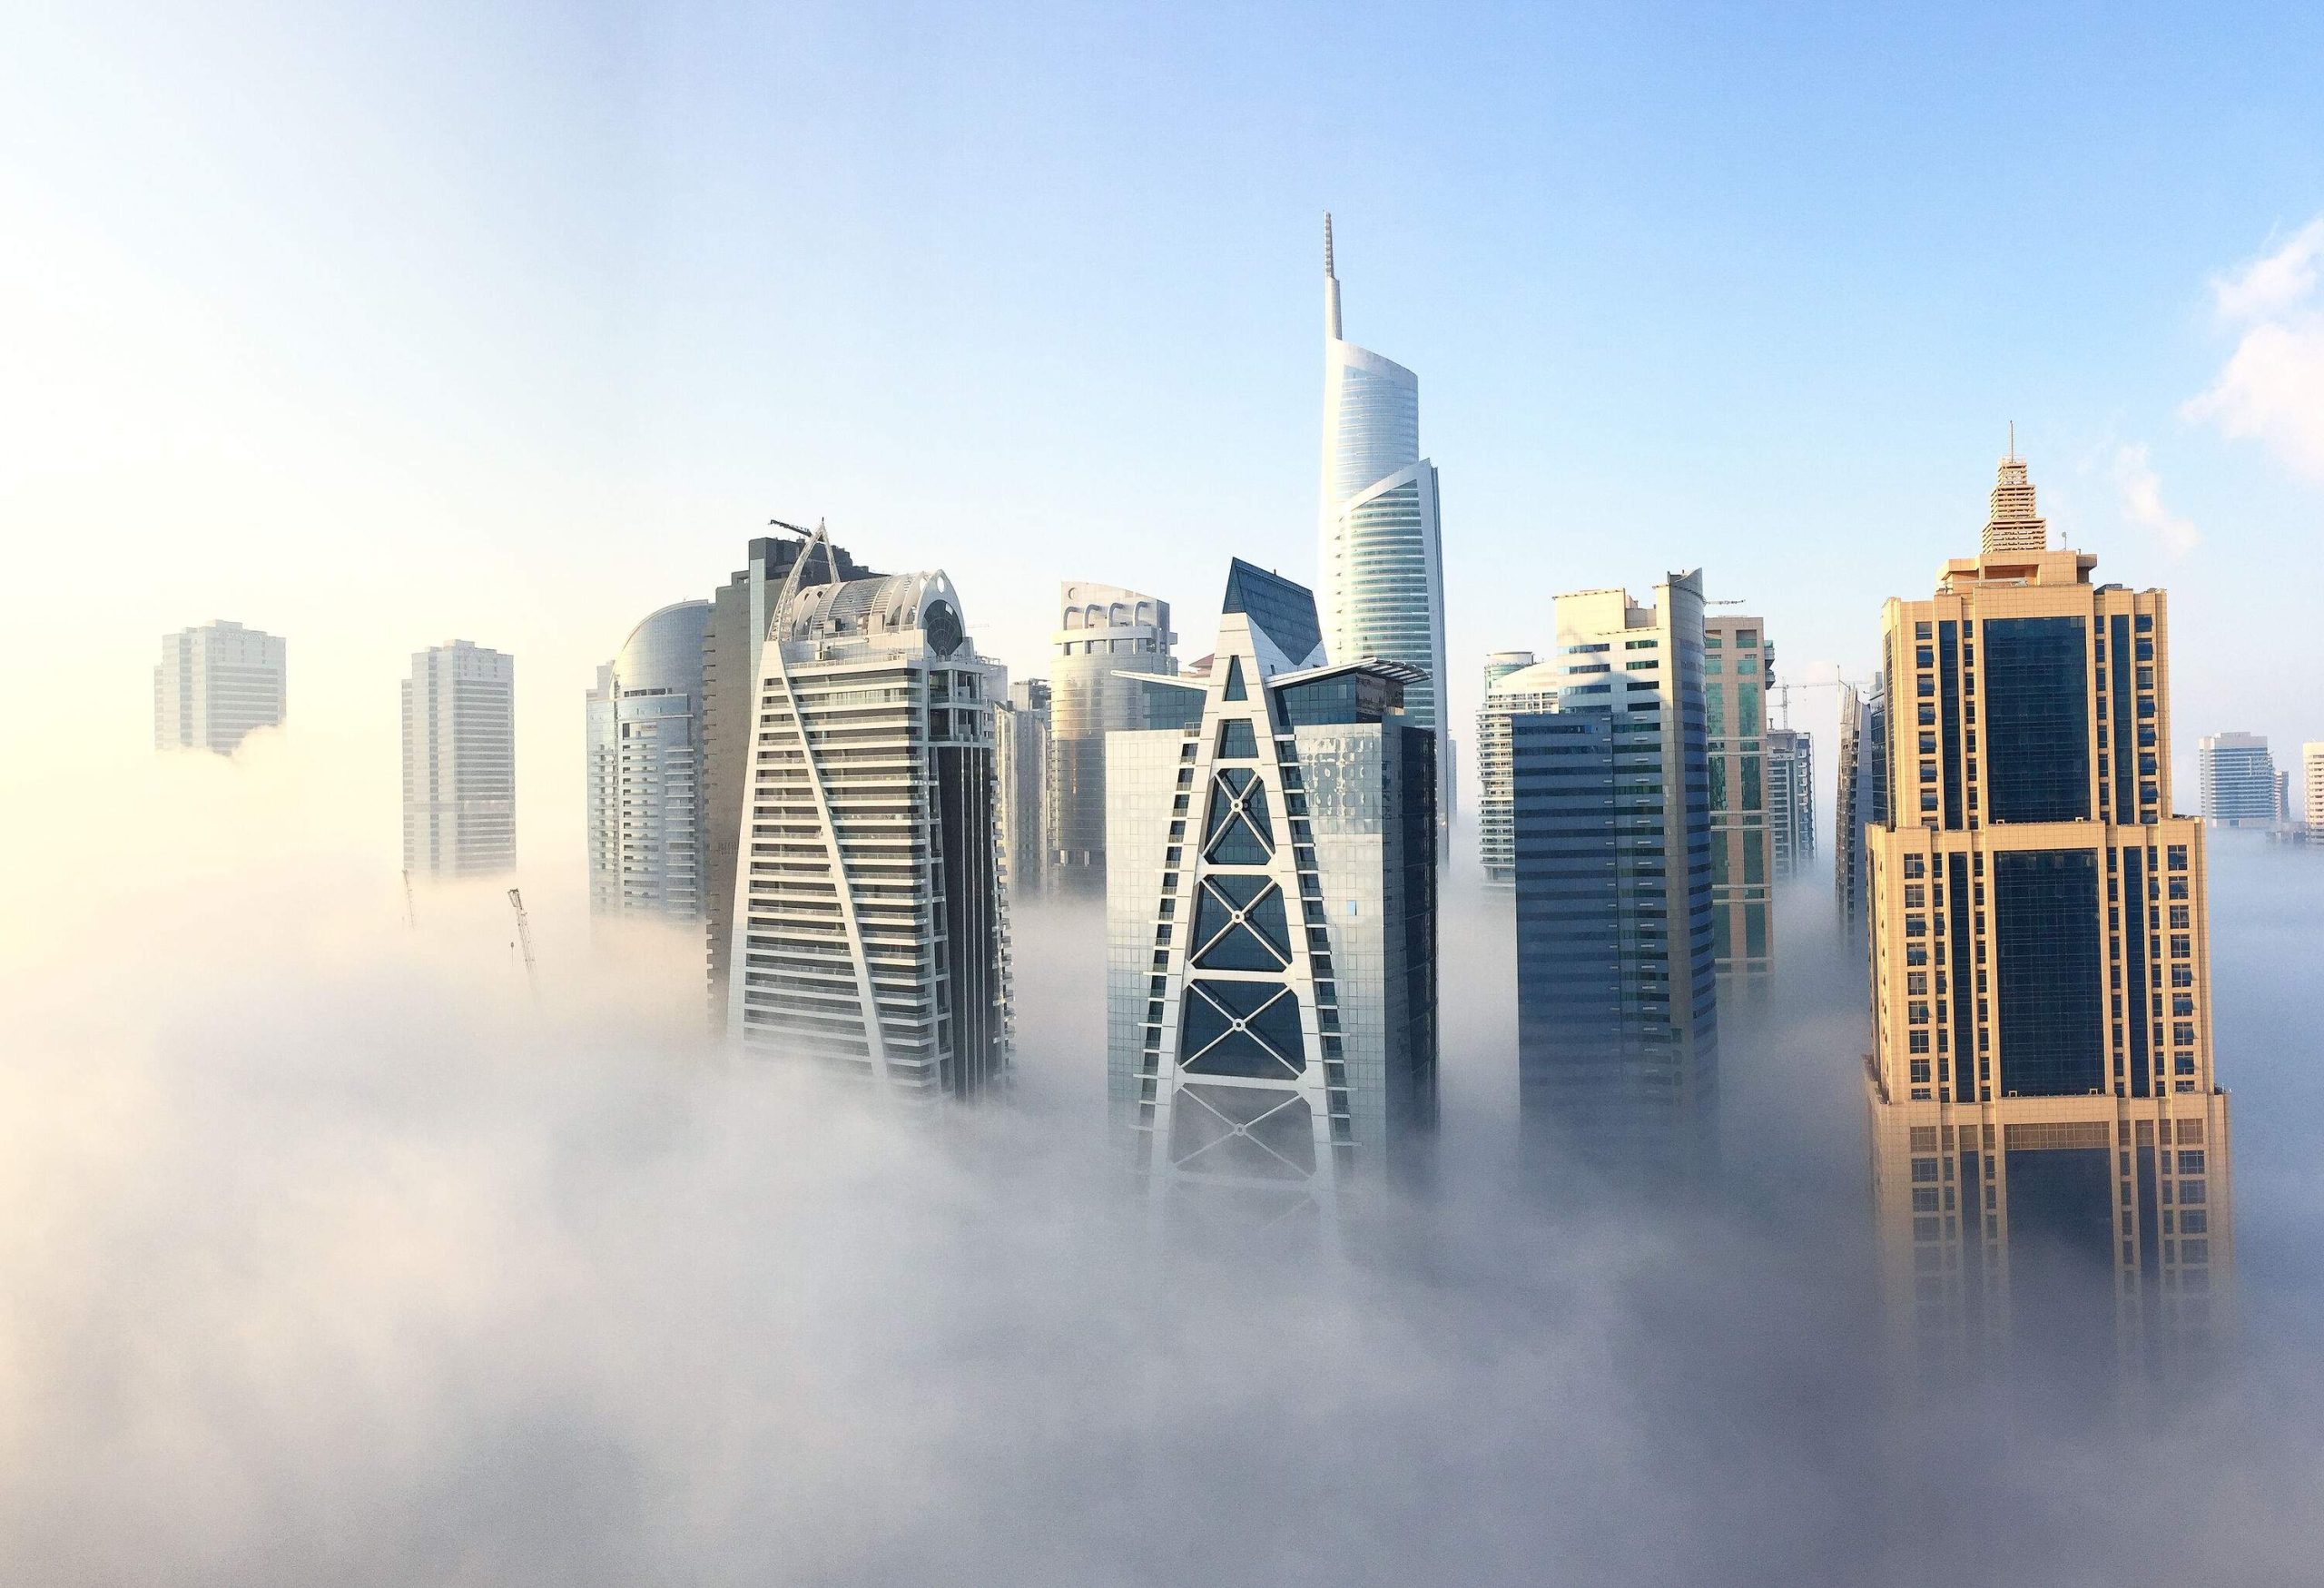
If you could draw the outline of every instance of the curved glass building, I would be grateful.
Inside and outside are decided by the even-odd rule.
[[[613,661],[601,666],[587,705],[588,848],[592,914],[645,914],[693,922],[704,919],[704,777],[701,729],[705,636],[712,611],[709,601],[691,600],[665,607],[637,624]]]
[[[1426,673],[1404,692],[1408,723],[1443,734],[1445,642],[1437,469],[1419,448],[1417,377],[1408,369],[1344,339],[1329,215],[1324,232],[1324,377],[1321,482],[1322,623],[1326,654],[1340,663],[1372,657],[1405,663]],[[1440,742],[1436,808],[1441,823],[1449,820],[1451,755]]]

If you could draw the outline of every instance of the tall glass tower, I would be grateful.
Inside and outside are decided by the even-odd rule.
[[[1573,1158],[1633,1189],[1683,1190],[1704,1180],[1717,1150],[1718,1014],[1714,949],[1715,918],[1705,699],[1704,601],[1699,570],[1666,577],[1648,607],[1616,588],[1559,596],[1555,605],[1559,674],[1554,711],[1511,718],[1521,1112],[1530,1157],[1549,1166]]]
[[[1324,221],[1324,356],[1321,483],[1322,626],[1327,655],[1347,661],[1373,657],[1406,664],[1423,673],[1406,691],[1404,711],[1409,725],[1444,733],[1446,656],[1437,469],[1419,447],[1417,376],[1408,369],[1344,340],[1329,214]],[[1435,809],[1442,833],[1452,812],[1450,745],[1439,744]]]

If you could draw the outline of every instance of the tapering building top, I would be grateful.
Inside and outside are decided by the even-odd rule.
[[[1404,706],[1411,725],[1442,733],[1445,655],[1437,471],[1420,449],[1417,378],[1411,370],[1344,339],[1330,222],[1326,215],[1324,267],[1324,378],[1320,489],[1322,582],[1320,621],[1326,654],[1336,663],[1373,657],[1409,664],[1425,674],[1405,693]],[[1451,811],[1451,785],[1443,781],[1436,793],[1440,818]],[[1439,754],[1438,776],[1448,779],[1452,757]]]
[[[2012,424],[2010,454],[2000,463],[1991,499],[1991,515],[1984,531],[1983,549],[1985,554],[2046,551],[2047,547],[2046,522],[2037,515],[2035,488],[2031,484],[2026,463],[2015,455]]]

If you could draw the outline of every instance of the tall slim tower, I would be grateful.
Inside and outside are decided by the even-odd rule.
[[[1578,1155],[1615,1178],[1650,1189],[1680,1189],[1700,1180],[1716,1154],[1718,1028],[1704,677],[1704,606],[1699,571],[1666,577],[1647,607],[1616,588],[1559,597],[1555,612],[1561,675],[1555,712],[1512,718],[1521,1106],[1529,1147],[1544,1156]]]
[[[1808,733],[1787,728],[1771,729],[1766,737],[1768,794],[1772,875],[1778,881],[1787,881],[1799,873],[1817,849],[1813,741]]]
[[[409,873],[441,880],[507,873],[515,867],[513,657],[464,640],[455,640],[414,655],[411,675],[402,685],[404,868]]]
[[[1433,1129],[1437,1106],[1435,735],[1403,721],[1400,695],[1418,669],[1374,658],[1327,666],[1313,597],[1303,587],[1236,559],[1230,567],[1213,666],[1205,680],[1188,680],[1179,726],[1117,733],[1108,741],[1109,1094],[1157,1207],[1235,1208],[1261,1223],[1336,1219],[1344,1189],[1405,1161]]]
[[[1177,669],[1168,603],[1137,591],[1082,580],[1060,585],[1059,626],[1053,636],[1050,714],[1050,850],[1056,884],[1067,892],[1088,895],[1103,891],[1106,873],[1106,736],[1113,731],[1146,727],[1143,694],[1134,675],[1174,676]]]
[[[1327,654],[1349,661],[1369,656],[1403,663],[1423,674],[1407,690],[1405,715],[1411,725],[1445,733],[1446,661],[1438,472],[1419,447],[1417,379],[1412,370],[1344,340],[1329,214],[1324,221],[1324,359],[1321,486],[1322,621]],[[1452,758],[1449,745],[1440,745],[1436,808],[1441,832],[1450,821]]]
[[[1923,1355],[1982,1360],[2014,1342],[2093,1366],[2207,1339],[2230,1260],[2228,1097],[2212,1077],[2203,824],[2171,813],[2167,606],[2163,592],[2093,585],[2094,557],[2034,547],[1947,562],[1933,599],[1887,602],[1884,621],[1891,823],[1867,828],[1875,1024],[1867,1072],[1876,1196],[1893,1317]]]
[[[1006,697],[993,700],[1001,865],[1011,901],[1031,901],[1048,893],[1053,871],[1052,857],[1048,847],[1052,708],[1050,685],[1044,679],[1028,679],[1009,686]]]
[[[1763,619],[1725,613],[1705,622],[1704,697],[1707,725],[1716,960],[1723,991],[1754,1001],[1765,996],[1774,963],[1773,877],[1775,872],[1767,755],[1768,705],[1775,681],[1774,646],[1768,642]]]
[[[1840,685],[1836,806],[1835,882],[1837,915],[1841,932],[1860,964],[1866,956],[1868,878],[1865,844],[1867,829],[1888,824],[1887,706],[1885,685],[1877,675],[1864,691],[1844,682]]]
[[[760,661],[756,745],[738,828],[728,1029],[745,1051],[784,1061],[817,1062],[917,1100],[974,1098],[1005,1079],[1011,1050],[1008,953],[1000,889],[990,686],[993,673],[968,639],[957,595],[941,571],[802,585],[801,568],[825,552],[820,533],[774,600]]]
[[[1538,662],[1531,651],[1510,651],[1490,655],[1484,670],[1485,697],[1477,717],[1478,810],[1480,856],[1484,882],[1491,887],[1506,889],[1514,883],[1513,794],[1511,723],[1515,716],[1554,710],[1560,666],[1556,661]]]
[[[704,638],[712,612],[709,601],[693,600],[665,607],[637,625],[587,697],[586,775],[588,860],[593,914],[645,916],[691,923],[702,922],[705,908],[702,853],[704,832],[701,719]]]
[[[286,645],[284,639],[220,619],[164,636],[154,676],[155,745],[159,749],[196,749],[231,755],[251,731],[280,725],[284,720],[286,698]]]

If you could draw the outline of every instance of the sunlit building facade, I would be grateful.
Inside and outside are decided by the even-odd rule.
[[[1106,739],[1114,731],[1145,727],[1145,697],[1134,675],[1174,675],[1177,670],[1169,603],[1137,591],[1083,580],[1060,585],[1059,626],[1053,636],[1050,666],[1050,768],[1048,813],[1050,877],[1059,891],[1087,895],[1103,891],[1106,878]]]
[[[993,670],[969,642],[957,594],[940,571],[824,583],[778,591],[759,666],[758,726],[739,834],[728,1029],[747,1054],[824,1067],[918,1101],[976,1098],[1006,1079],[1011,1050],[1008,950],[1000,886],[990,690]]]
[[[694,925],[704,918],[703,843],[704,824],[701,726],[704,641],[712,608],[709,601],[694,600],[665,607],[635,627],[614,660],[603,666],[586,702],[586,846],[592,915],[648,918]]]
[[[1000,863],[1007,893],[1011,901],[1034,902],[1049,892],[1053,867],[1048,845],[1052,710],[1050,687],[1047,680],[1030,679],[1009,685],[1005,696],[993,699],[998,811],[1000,838]]]
[[[513,657],[461,639],[413,655],[411,675],[402,683],[403,863],[409,876],[447,880],[499,875],[516,865]]]
[[[287,694],[287,644],[282,638],[220,619],[164,636],[154,676],[154,737],[157,749],[192,749],[231,755],[253,731],[281,725],[285,718]]]
[[[1324,222],[1324,375],[1321,485],[1322,626],[1328,655],[1346,660],[1374,657],[1404,663],[1420,674],[1406,692],[1405,715],[1412,725],[1443,732],[1449,720],[1445,714],[1446,652],[1437,469],[1420,449],[1416,374],[1344,339],[1329,215]],[[1442,744],[1435,804],[1442,835],[1452,812],[1450,745]]]
[[[1984,1360],[2018,1346],[2090,1362],[2204,1344],[2223,1316],[2232,1260],[2228,1096],[2214,1081],[2203,824],[2171,813],[2167,604],[2163,592],[2093,584],[2094,557],[2022,541],[1946,567],[1932,600],[1888,602],[1884,620],[1892,823],[1867,828],[1875,1021],[1868,1079],[1876,1198],[1893,1317],[1925,1358]]]
[[[1653,1189],[1684,1189],[1702,1182],[1716,1160],[1718,1095],[1718,1034],[1702,587],[1699,571],[1666,577],[1649,606],[1615,588],[1561,596],[1554,604],[1559,670],[1555,712],[1512,717],[1521,1111],[1530,1154],[1547,1164],[1570,1156],[1612,1178]]]
[[[1514,884],[1514,843],[1511,720],[1517,715],[1537,714],[1555,708],[1558,662],[1538,662],[1531,650],[1492,653],[1484,668],[1485,696],[1476,725],[1480,862],[1484,881],[1492,888],[1507,889]]]
[[[2310,842],[2324,842],[2324,743],[2308,742],[2302,747],[2301,779],[2297,816]]]
[[[1231,567],[1210,674],[1182,692],[1176,725],[1115,734],[1108,743],[1108,1077],[1112,1110],[1157,1210],[1221,1213],[1252,1223],[1336,1222],[1351,1189],[1414,1165],[1435,1124],[1437,1083],[1435,733],[1406,722],[1399,703],[1417,669],[1375,659],[1328,666],[1313,597],[1303,587],[1238,560]]]

